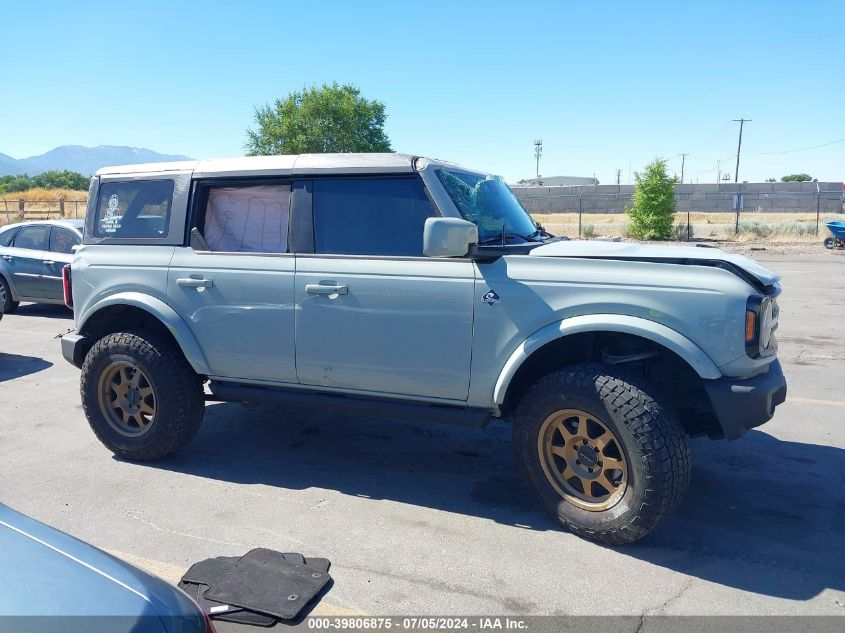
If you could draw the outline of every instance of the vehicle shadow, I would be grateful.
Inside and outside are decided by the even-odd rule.
[[[364,418],[349,420],[327,413],[271,406],[222,403],[208,405],[203,429],[185,450],[151,466],[239,484],[257,483],[289,489],[325,488],[360,497],[391,500],[484,518],[528,530],[558,530],[557,524],[543,512],[518,473],[511,446],[509,425],[498,421],[481,430]],[[809,599],[826,588],[845,589],[845,539],[841,538],[845,517],[845,449],[777,440],[762,431],[752,431],[736,442],[712,442],[705,439],[692,442],[694,465],[689,493],[681,507],[649,536],[634,544],[613,549],[617,552],[702,579],[756,593],[795,599]]]
[[[0,383],[39,372],[52,366],[53,363],[37,357],[25,356],[0,352]]]
[[[36,316],[54,319],[73,320],[73,312],[64,306],[56,304],[28,303],[21,303],[13,315],[18,316]]]

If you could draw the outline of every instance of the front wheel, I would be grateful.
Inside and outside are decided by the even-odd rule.
[[[835,238],[831,237],[827,237],[823,242],[824,246],[828,249],[834,249],[836,246],[836,242]]]
[[[139,330],[109,334],[96,342],[86,356],[82,366],[81,389],[83,407],[91,428],[102,443],[115,454],[133,461],[150,461],[162,458],[186,444],[199,431],[204,411],[204,397],[201,378],[194,372],[174,342],[160,333]]]
[[[678,505],[686,492],[690,470],[686,436],[670,405],[649,386],[612,368],[596,364],[584,364],[561,369],[540,379],[520,400],[514,415],[514,440],[516,453],[524,474],[546,509],[565,527],[577,535],[606,544],[622,544],[634,541],[645,535]]]

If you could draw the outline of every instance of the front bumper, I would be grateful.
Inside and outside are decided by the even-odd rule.
[[[787,385],[779,361],[775,360],[769,366],[766,372],[744,380],[725,377],[704,382],[712,406],[726,439],[737,439],[748,430],[764,423],[772,418],[776,406],[786,401]]]
[[[62,335],[61,342],[61,348],[63,357],[69,362],[78,368],[81,368],[85,355],[90,347],[89,341],[86,337],[72,333]]]

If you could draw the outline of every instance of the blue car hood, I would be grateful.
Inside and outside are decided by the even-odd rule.
[[[36,621],[41,617],[61,617],[62,625],[55,628],[65,630],[90,630],[99,628],[97,622],[112,630],[125,628],[135,631],[166,631],[170,633],[206,630],[203,613],[187,595],[163,581],[87,544],[0,504],[0,616],[28,616],[20,622]]]

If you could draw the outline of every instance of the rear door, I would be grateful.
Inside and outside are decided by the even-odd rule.
[[[44,294],[44,298],[50,300],[63,300],[62,267],[71,262],[73,254],[73,247],[81,244],[81,236],[73,230],[55,225],[51,227],[48,251],[44,255],[42,262],[42,274]]]
[[[3,258],[6,269],[10,274],[12,283],[19,298],[26,298],[39,299],[44,297],[44,291],[42,261],[49,242],[50,224],[31,224],[22,227],[16,235],[10,248],[4,250]]]
[[[313,180],[313,253],[297,253],[296,292],[296,371],[302,384],[394,395],[463,401],[467,399],[472,338],[474,267],[470,260],[426,258],[422,253],[425,218],[437,215],[418,176],[403,177],[353,178],[322,178]]]
[[[295,261],[287,246],[292,186],[289,180],[213,180],[196,183],[193,195],[193,220],[190,226],[198,229],[190,245],[176,248],[168,274],[168,296],[170,303],[189,324],[215,376],[245,381],[296,382],[294,350],[294,281]]]

